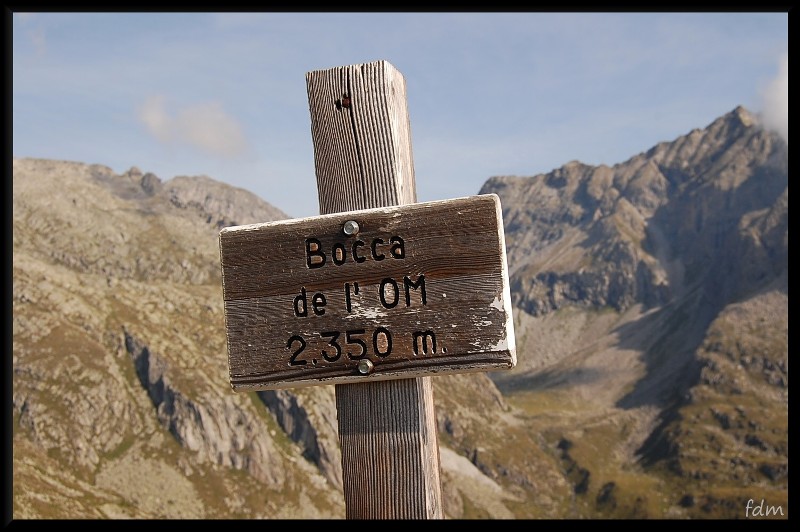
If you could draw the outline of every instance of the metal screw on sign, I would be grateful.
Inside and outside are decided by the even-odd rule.
[[[350,220],[345,223],[343,229],[345,235],[351,236],[356,235],[359,231],[359,226],[357,222]]]
[[[363,375],[371,374],[374,368],[374,364],[369,360],[361,360],[358,364],[358,371]]]

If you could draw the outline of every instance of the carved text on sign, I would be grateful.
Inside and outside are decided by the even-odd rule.
[[[373,379],[378,380],[424,375],[512,368],[516,361],[499,199],[495,194],[227,228],[219,232],[231,383],[234,390],[253,390]]]

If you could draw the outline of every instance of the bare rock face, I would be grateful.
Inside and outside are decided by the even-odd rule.
[[[273,414],[277,421],[289,438],[300,446],[303,456],[315,464],[322,472],[331,484],[342,490],[342,477],[341,454],[339,450],[335,402],[332,388],[324,387],[312,393],[306,390],[299,390],[293,393],[286,390],[271,390],[258,392],[258,396]]]
[[[194,453],[199,461],[247,471],[255,479],[274,489],[281,489],[286,481],[286,475],[273,440],[261,431],[256,414],[250,410],[242,408],[232,397],[207,396],[192,399],[172,384],[167,361],[153,352],[137,338],[125,331],[124,336],[126,350],[132,359],[133,365],[140,382],[150,398],[161,426],[167,428],[178,444]]]
[[[787,263],[786,246],[781,240],[788,230],[788,217],[776,203],[788,204],[788,148],[782,140],[754,125],[754,119],[744,108],[738,108],[702,130],[697,130],[671,143],[663,143],[614,167],[592,167],[573,162],[548,174],[530,178],[496,177],[487,181],[481,192],[496,192],[502,200],[515,304],[535,317],[568,305],[612,308],[621,312],[639,303],[648,308],[663,305],[690,285],[709,283],[720,304],[753,289],[758,271],[778,272]],[[739,225],[750,224],[763,209],[772,210],[769,226],[742,232]],[[758,257],[759,263],[751,272],[752,262],[736,260],[743,255]],[[761,233],[768,239],[756,246],[752,235]]]
[[[786,388],[788,380],[788,146],[780,137],[761,128],[753,116],[740,107],[710,124],[611,167],[570,163],[548,174],[529,177],[494,177],[481,190],[499,194],[503,205],[520,364],[516,373],[491,376],[505,396],[524,398],[525,404],[544,403],[575,416],[569,424],[554,414],[552,423],[537,424],[560,458],[565,476],[574,486],[575,502],[602,516],[740,517],[754,492],[762,492],[770,505],[788,507],[788,418]],[[630,483],[653,486],[650,494],[625,487]],[[633,479],[620,471],[635,463],[640,469]]]
[[[165,192],[172,204],[183,209],[193,209],[206,218],[206,223],[211,224],[219,228],[227,226],[248,224],[283,219],[288,217],[278,209],[264,202],[255,195],[248,191],[218,182],[206,176],[177,176],[166,183]]]
[[[53,470],[41,477],[34,469],[22,467],[16,478],[15,515],[34,517],[231,517],[344,515],[336,497],[342,483],[302,455],[301,448],[284,436],[274,417],[255,394],[233,394],[228,381],[217,242],[219,221],[226,216],[213,202],[200,205],[175,205],[172,185],[135,168],[119,176],[106,167],[65,162],[23,159],[14,161],[14,378],[15,444],[21,448],[20,463],[53,462]],[[250,194],[242,192],[251,203],[247,215],[265,221],[286,216]],[[46,480],[60,485],[73,502],[63,505],[57,493],[42,494],[38,485]],[[228,200],[235,203],[238,191],[232,191]],[[199,194],[204,182],[190,189]],[[139,482],[149,474],[153,483]]]

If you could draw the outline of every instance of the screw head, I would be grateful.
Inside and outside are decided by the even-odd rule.
[[[359,232],[359,226],[357,222],[352,220],[349,220],[344,224],[343,229],[344,233],[349,236],[353,236]]]
[[[359,372],[363,375],[371,374],[374,368],[374,364],[368,359],[362,359],[364,360],[360,360],[357,367]]]

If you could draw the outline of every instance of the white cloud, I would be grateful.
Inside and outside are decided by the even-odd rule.
[[[777,77],[770,82],[762,91],[761,95],[762,103],[762,108],[761,115],[765,126],[776,131],[788,142],[788,51],[781,58]]]
[[[246,139],[238,122],[224,111],[218,102],[209,102],[190,107],[181,111],[177,120],[177,128],[179,137],[204,150],[226,157],[236,157],[245,151]]]
[[[180,109],[174,116],[167,110],[165,96],[155,95],[148,98],[138,110],[138,118],[152,135],[161,142],[186,144],[200,149],[209,154],[229,158],[234,158],[245,153],[248,143],[240,125],[236,119],[227,114],[219,102],[209,102],[198,104]]]
[[[160,141],[165,142],[170,142],[172,135],[172,120],[168,115],[165,108],[165,99],[163,95],[155,95],[147,99],[144,104],[140,107],[138,115],[140,121],[147,127],[148,131]]]

